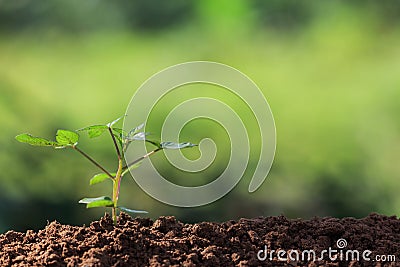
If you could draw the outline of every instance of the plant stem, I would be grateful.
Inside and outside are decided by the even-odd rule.
[[[159,151],[163,149],[162,148],[158,148],[154,150],[153,150],[141,157],[135,160],[127,165],[123,167],[123,175],[127,173],[126,172],[130,169],[128,168],[138,163],[148,157],[149,157]]]
[[[75,145],[71,147],[73,148],[73,149],[77,151],[81,154],[96,166],[100,169],[112,179],[114,180],[114,177],[106,170],[97,162],[91,157],[80,149]]]
[[[158,148],[154,150],[139,158],[126,166],[123,166],[123,159],[121,158],[118,159],[118,169],[115,177],[113,180],[113,195],[112,193],[113,198],[112,199],[114,204],[112,208],[112,217],[114,224],[117,224],[117,212],[119,196],[122,177],[129,171],[129,167],[152,155],[157,152],[161,150],[162,150],[162,148]]]
[[[120,150],[114,135],[112,131],[112,128],[110,127],[108,127],[109,132],[111,136],[116,150],[118,158],[119,161],[122,157]]]
[[[118,206],[118,202],[120,190],[120,187],[122,178],[122,174],[123,162],[121,158],[119,158],[118,163],[118,168],[116,176],[114,180],[113,181],[113,199],[114,205],[112,208],[112,218],[115,225],[117,222],[117,212],[116,210]]]

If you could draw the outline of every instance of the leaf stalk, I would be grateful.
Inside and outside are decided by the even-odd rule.
[[[96,161],[91,157],[83,151],[80,149],[75,145],[71,146],[71,147],[82,155],[96,166],[106,174],[112,179],[114,180],[115,178],[105,169]]]

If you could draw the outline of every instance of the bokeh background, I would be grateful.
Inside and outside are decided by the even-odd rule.
[[[195,60],[209,60],[228,64],[247,74],[261,88],[273,111],[277,130],[277,148],[275,160],[269,176],[261,188],[253,194],[247,194],[251,174],[247,173],[237,187],[221,200],[201,208],[175,208],[155,201],[140,190],[131,178],[124,179],[120,202],[129,207],[148,210],[152,219],[162,215],[174,215],[186,222],[209,220],[220,221],[242,217],[278,215],[307,218],[314,216],[361,217],[373,211],[393,216],[400,214],[400,38],[400,1],[375,1],[213,0],[194,1],[129,0],[115,1],[87,0],[22,1],[0,0],[0,231],[43,228],[49,219],[76,225],[90,222],[105,214],[103,209],[87,210],[76,202],[82,197],[102,195],[110,190],[108,184],[89,187],[88,180],[98,170],[72,151],[55,151],[49,148],[36,148],[16,142],[14,136],[22,132],[52,138],[58,128],[76,129],[87,125],[111,121],[124,113],[131,97],[140,84],[156,72],[175,64]],[[82,136],[82,148],[111,169],[116,164],[111,141],[106,136],[94,141]],[[217,125],[204,121],[189,124],[184,134],[195,140],[206,135],[225,142],[227,134]],[[171,168],[157,155],[154,159],[165,173],[184,184],[189,178]],[[224,168],[228,153],[220,153],[213,167],[216,173]],[[256,156],[258,143],[253,141],[252,147]],[[168,100],[160,116],[169,110]],[[207,88],[203,90],[213,95],[213,90]],[[248,132],[257,131],[250,125]],[[257,160],[253,155],[250,166]],[[234,101],[227,95],[226,102]]]

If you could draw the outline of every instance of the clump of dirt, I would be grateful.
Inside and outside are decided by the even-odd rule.
[[[170,216],[162,217],[156,220],[138,218],[134,219],[122,212],[116,226],[113,225],[111,218],[107,215],[87,226],[76,226],[62,225],[54,221],[48,224],[44,229],[37,232],[29,230],[25,233],[10,231],[0,236],[0,266],[209,266],[400,266],[400,222],[399,218],[374,214],[362,219],[347,218],[341,219],[327,217],[308,220],[295,219],[291,220],[283,216],[251,219],[243,219],[221,223],[205,222],[194,224],[185,224]],[[311,250],[316,253],[315,261],[312,257]],[[359,253],[359,261],[356,257],[356,249]],[[378,258],[385,261],[378,262]],[[327,253],[321,254],[325,249]],[[311,258],[306,257],[310,254]]]

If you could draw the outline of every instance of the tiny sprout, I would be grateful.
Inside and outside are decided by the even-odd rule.
[[[140,131],[144,127],[144,123],[131,130],[127,133],[120,128],[114,127],[123,117],[121,117],[107,124],[89,126],[73,131],[65,130],[61,129],[57,131],[55,141],[48,140],[40,137],[36,137],[26,133],[15,136],[17,141],[35,146],[48,146],[57,149],[69,148],[75,150],[101,170],[102,172],[93,176],[90,180],[90,185],[98,184],[107,180],[111,180],[113,185],[112,190],[112,197],[104,196],[92,198],[83,198],[78,203],[85,204],[87,208],[102,207],[111,207],[113,220],[115,224],[117,220],[117,211],[120,210],[130,213],[147,213],[146,211],[140,210],[135,210],[119,206],[118,205],[119,196],[122,177],[132,169],[137,168],[144,159],[164,149],[180,149],[193,147],[197,145],[187,142],[183,143],[163,142],[154,141],[147,138],[149,133]],[[112,139],[118,160],[118,164],[116,172],[109,172],[100,164],[90,156],[78,147],[79,136],[78,132],[86,132],[90,138],[95,138],[100,136],[107,131]],[[125,153],[129,146],[134,141],[145,141],[155,146],[155,149],[132,162],[125,165],[123,164]]]

